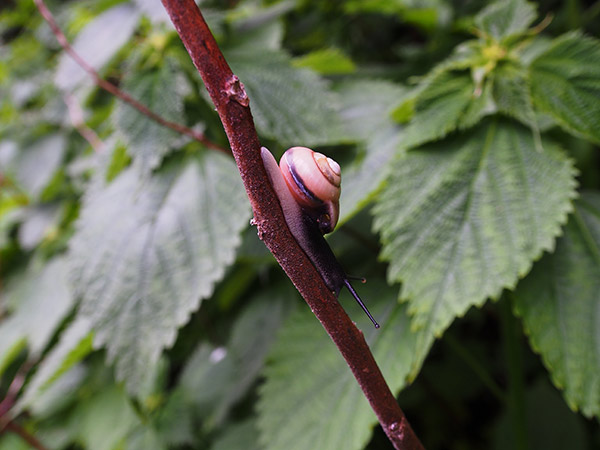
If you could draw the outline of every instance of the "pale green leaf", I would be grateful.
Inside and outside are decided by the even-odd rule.
[[[399,154],[399,150],[403,135],[401,130],[397,125],[389,124],[388,128],[381,128],[378,133],[367,141],[364,158],[354,163],[343,171],[343,180],[340,201],[340,223],[345,222],[372,200],[381,187],[388,173],[388,168],[393,158]]]
[[[345,221],[360,209],[369,201],[380,186],[387,174],[386,168],[397,153],[402,136],[400,127],[394,124],[389,116],[394,107],[401,102],[407,91],[400,86],[389,82],[379,81],[359,81],[345,83],[337,87],[341,105],[340,113],[348,133],[365,142],[364,155],[351,165],[343,168],[343,179],[340,203],[340,223]]]
[[[86,384],[88,372],[87,367],[81,364],[77,364],[69,369],[57,379],[42,390],[34,393],[34,395],[27,399],[27,406],[20,400],[11,411],[15,417],[20,414],[25,406],[28,413],[36,417],[36,419],[41,420],[54,417],[80,400],[79,395],[79,388]]]
[[[239,234],[248,223],[249,209],[246,196],[233,161],[215,152],[205,152],[200,157],[172,162],[148,178],[141,178],[134,167],[124,171],[107,188],[96,191],[85,200],[75,235],[71,243],[71,262],[77,294],[82,298],[80,313],[92,320],[96,346],[106,346],[108,361],[115,361],[118,380],[126,380],[129,391],[136,392],[144,376],[157,362],[162,349],[171,345],[175,340],[177,329],[187,321],[190,313],[198,308],[201,299],[208,297],[213,291],[215,282],[223,276],[225,269],[234,259],[234,251],[241,241]]]
[[[362,449],[370,437],[372,427],[378,421],[352,374],[334,345],[308,308],[303,308],[297,313],[292,315],[286,323],[270,355],[270,362],[265,371],[266,381],[261,390],[261,396],[258,406],[261,441],[265,450]],[[433,341],[433,336],[419,332],[415,334],[410,332],[410,319],[406,313],[406,307],[395,302],[395,289],[370,279],[367,284],[359,288],[361,295],[381,325],[379,330],[375,329],[367,318],[354,304],[350,296],[342,293],[342,302],[363,332],[392,391],[397,393],[418,370]],[[419,345],[425,351],[414,351]]]
[[[144,15],[148,17],[155,26],[159,26],[164,24],[170,28],[173,28],[172,22],[171,22],[168,14],[165,8],[161,2],[157,2],[153,0],[134,0],[134,2],[137,7]]]
[[[15,280],[8,288],[5,294],[5,301],[15,307],[11,315],[0,324],[0,373],[4,370],[5,366],[15,354],[15,350],[26,344],[32,358],[39,356],[62,321],[72,308],[74,299],[67,278],[67,265],[65,259],[60,256],[47,262],[43,265],[38,261],[32,264],[24,275]]]
[[[285,1],[265,9],[266,16],[265,23],[256,23],[261,21],[261,17],[249,17],[249,23],[243,19],[239,22],[233,24],[235,31],[230,37],[227,45],[231,48],[235,48],[235,52],[262,52],[266,50],[275,51],[280,50],[285,30],[282,21],[276,20],[272,17],[268,15],[268,10],[275,10],[286,5]],[[261,6],[259,4],[255,4],[256,8]],[[289,8],[289,2],[286,7]]]
[[[338,48],[327,48],[314,51],[303,56],[294,59],[293,64],[296,67],[302,67],[311,69],[323,75],[346,74],[354,72],[356,69],[355,63]]]
[[[91,327],[89,322],[86,318],[79,317],[63,332],[58,343],[39,365],[37,370],[32,378],[28,383],[24,393],[19,402],[19,408],[28,407],[33,404],[44,392],[48,387],[91,352],[92,348],[92,336],[90,332]]]
[[[515,307],[523,322],[533,348],[540,353],[556,386],[563,390],[563,394],[571,408],[579,410],[586,416],[600,416],[600,193],[583,193],[581,200],[577,201],[575,211],[571,216],[562,236],[557,242],[554,253],[546,256],[535,265],[531,273],[519,284],[515,293]]]
[[[571,200],[575,195],[575,173],[572,164],[556,146],[546,142],[543,151],[537,151],[531,131],[513,123],[496,119],[487,121],[470,132],[416,150],[397,160],[392,168],[392,174],[379,198],[374,225],[381,234],[384,247],[381,256],[390,262],[388,276],[391,282],[402,282],[401,300],[409,300],[414,327],[430,329],[439,337],[456,316],[462,316],[470,306],[483,304],[488,297],[497,298],[504,288],[512,288],[544,250],[551,249],[571,206]]]
[[[246,88],[255,122],[260,134],[267,137],[276,139],[285,146],[302,145],[307,146],[341,142],[344,138],[334,102],[335,98],[329,90],[325,81],[307,69],[299,69],[292,67],[290,58],[282,52],[268,51],[253,52],[245,51],[227,53],[227,60]]]
[[[113,7],[101,14],[88,24],[78,35],[72,44],[73,48],[86,62],[89,66],[98,71],[107,64],[121,47],[129,40],[135,29],[140,14],[132,5],[124,4]],[[63,90],[72,90],[86,80],[91,84],[92,80],[89,74],[66,52],[61,52],[55,78],[56,85]]]
[[[22,217],[23,221],[20,226],[18,232],[18,238],[20,246],[25,250],[31,250],[41,243],[44,238],[57,231],[60,220],[64,211],[61,203],[56,202],[46,204],[32,205],[24,209]]]
[[[530,72],[532,95],[536,106],[553,117],[559,124],[569,131],[600,144],[600,41],[577,33],[569,33],[555,40],[551,46],[531,63]]]
[[[156,168],[180,135],[176,132],[156,122],[124,102],[118,102],[114,113],[113,120],[116,128],[128,147],[128,151],[133,158],[135,163],[140,165],[144,170]],[[183,98],[185,82],[174,65],[167,60],[158,69],[154,68],[141,72],[134,72],[124,80],[123,89],[151,110],[159,113],[165,119],[180,124],[184,124],[183,103]]]
[[[180,382],[180,388],[195,407],[196,413],[203,417],[206,428],[220,424],[227,415],[232,406],[244,396],[255,381],[263,367],[267,353],[283,320],[288,314],[294,303],[290,301],[290,289],[279,292],[271,290],[263,290],[240,315],[235,324],[229,341],[226,346],[216,347],[203,343],[195,353],[184,370]]]
[[[512,36],[521,34],[526,31],[531,24],[537,17],[536,9],[533,4],[523,0],[498,0],[488,6],[477,15],[475,19],[476,26],[481,30],[498,40]]]
[[[71,426],[76,432],[76,439],[88,450],[113,450],[124,441],[129,432],[139,425],[140,421],[123,390],[115,386],[109,386],[96,393],[91,397],[80,402],[71,417]]]
[[[50,182],[63,161],[67,143],[63,133],[52,133],[19,147],[15,146],[3,146],[0,158],[0,171],[13,176],[22,190],[23,190],[33,198],[38,198]]]

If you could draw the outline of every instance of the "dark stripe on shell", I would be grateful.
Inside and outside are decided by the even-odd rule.
[[[302,179],[298,174],[295,168],[293,161],[289,161],[288,165],[289,171],[296,185],[302,192],[308,198],[313,202],[319,204],[323,204],[324,202],[308,189]]]

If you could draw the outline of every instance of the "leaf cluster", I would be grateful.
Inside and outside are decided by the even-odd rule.
[[[587,9],[582,2],[457,2],[448,0],[243,2],[202,2],[200,7],[236,76],[244,83],[261,142],[279,155],[290,145],[310,146],[335,158],[343,167],[340,226],[328,240],[347,271],[368,277],[359,290],[383,328],[377,332],[344,293],[340,300],[363,331],[384,374],[426,448],[592,448],[600,443],[600,215],[600,47],[597,4]],[[26,445],[16,434],[1,433],[7,423],[17,424],[49,448],[122,449],[389,449],[381,431],[372,432],[376,419],[342,359],[249,225],[252,213],[232,158],[161,125],[97,86],[58,43],[30,0],[16,0],[0,8],[0,399],[0,448],[17,449]],[[47,3],[76,52],[103,77],[167,120],[197,130],[217,146],[228,147],[224,132],[198,75],[159,1],[88,0]],[[21,378],[25,385],[15,393],[11,387]]]

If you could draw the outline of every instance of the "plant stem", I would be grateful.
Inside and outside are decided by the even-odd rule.
[[[194,0],[161,0],[165,7],[181,39],[203,80],[220,117],[228,138],[254,213],[253,223],[257,226],[258,234],[287,274],[336,345],[353,373],[388,437],[396,449],[423,449],[422,445],[412,429],[383,377],[361,332],[357,329],[290,232],[277,197],[270,183],[260,155],[260,145],[249,106],[249,100],[243,85],[230,69]]]
[[[501,317],[505,355],[507,364],[508,378],[508,407],[514,432],[515,444],[515,449],[520,450],[525,450],[529,448],[528,445],[526,423],[526,407],[525,403],[521,345],[520,334],[520,328],[517,321],[512,312],[510,299],[506,294],[500,302]]]
[[[169,128],[175,131],[188,136],[202,143],[208,147],[225,153],[229,153],[226,149],[212,142],[201,133],[185,126],[168,120],[151,110],[123,91],[113,84],[102,78],[90,64],[75,51],[58,25],[52,14],[46,5],[43,0],[34,0],[35,5],[57,39],[59,43],[66,53],[84,70],[90,75],[96,85],[110,93],[136,109],[142,114],[153,120],[162,126]]]
[[[10,421],[6,426],[6,430],[10,431],[18,435],[32,447],[38,450],[46,450],[46,447],[36,438],[20,425],[12,421]]]

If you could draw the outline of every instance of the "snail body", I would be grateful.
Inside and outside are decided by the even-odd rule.
[[[279,200],[287,224],[292,234],[318,271],[328,287],[337,297],[345,285],[377,328],[380,328],[350,283],[348,278],[323,236],[333,230],[339,217],[339,200],[341,189],[341,167],[332,159],[305,147],[293,147],[287,150],[282,157],[279,166],[269,150],[262,146],[261,154],[266,171]]]

